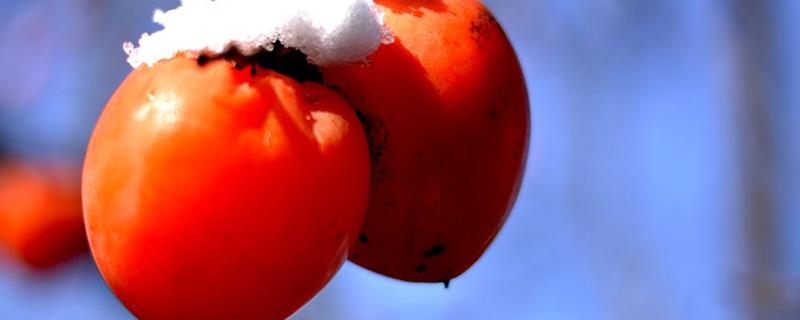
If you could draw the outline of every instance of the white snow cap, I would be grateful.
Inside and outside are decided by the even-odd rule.
[[[182,0],[182,6],[166,12],[159,10],[155,11],[154,22],[164,26],[163,30],[141,36],[138,48],[128,41],[122,46],[129,56],[128,62],[135,68],[143,64],[151,66],[158,61],[172,58],[181,53],[194,57],[201,55],[215,56],[235,47],[244,55],[254,54],[263,49],[271,51],[275,42],[279,41],[283,46],[297,49],[307,55],[310,63],[322,66],[362,61],[383,43],[391,43],[394,39],[383,23],[383,11],[371,0]]]

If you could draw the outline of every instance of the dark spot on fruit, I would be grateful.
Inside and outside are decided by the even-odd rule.
[[[391,179],[390,173],[382,162],[383,157],[388,151],[388,147],[390,134],[382,118],[378,116],[373,116],[361,111],[356,108],[356,114],[365,131],[368,142],[370,153],[372,177],[372,187],[375,188],[381,183]]]
[[[327,84],[326,86],[333,91],[341,94],[342,90],[341,86],[334,84]],[[355,112],[358,113],[358,111]]]
[[[495,108],[491,108],[488,114],[488,118],[491,120],[497,120],[499,116],[499,113],[497,109]]]
[[[432,257],[442,255],[446,250],[445,246],[437,245],[432,247],[429,250],[424,252],[423,255],[425,257]]]
[[[422,273],[423,272],[427,271],[428,266],[426,264],[422,264],[420,265],[419,265],[415,268],[416,272]]]
[[[359,242],[363,243],[367,243],[369,240],[367,236],[365,234],[361,233],[358,237]]]
[[[496,21],[489,11],[483,10],[470,24],[470,31],[472,39],[477,42],[479,46],[482,46],[484,41],[486,37],[490,35],[489,32],[492,25],[496,23]]]
[[[445,288],[445,289],[449,289],[450,285],[451,279],[445,279],[447,280],[443,280],[442,282]]]
[[[359,110],[356,110],[356,114],[362,124],[367,135],[373,162],[374,163],[380,162],[381,158],[386,151],[386,146],[389,138],[389,134],[382,119],[377,116],[371,116]]]
[[[470,31],[473,35],[473,37],[478,37],[477,34],[481,32],[482,28],[482,26],[477,20],[473,20],[471,23],[470,27]]]
[[[210,61],[210,59],[208,56],[204,55],[200,55],[197,59],[197,64],[202,67]]]
[[[257,68],[256,63],[251,63],[251,76],[255,76],[257,73]]]
[[[369,126],[370,124],[370,120],[364,113],[359,110],[356,109],[355,112],[357,117],[366,131],[368,131]],[[328,86],[333,90],[338,92],[340,88],[341,87],[334,85]]]

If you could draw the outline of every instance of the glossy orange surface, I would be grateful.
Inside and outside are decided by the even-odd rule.
[[[362,64],[323,69],[325,82],[342,95],[361,115],[370,145],[372,160],[372,183],[368,214],[359,241],[351,249],[350,260],[371,270],[403,280],[430,282],[447,281],[463,273],[480,257],[502,226],[516,198],[526,158],[530,126],[528,100],[524,78],[516,55],[502,29],[484,6],[473,0],[383,0],[375,1],[386,8],[385,22],[396,38],[393,44],[381,47]]]
[[[315,295],[339,269],[363,221],[369,184],[369,156],[365,136],[356,115],[339,96],[319,84],[297,82],[274,72],[258,69],[254,76],[249,68],[238,69],[218,59],[199,67],[197,60],[176,58],[134,71],[111,98],[93,134],[85,164],[83,189],[86,225],[93,255],[106,281],[121,300],[137,316],[144,319],[278,319],[287,317]]]

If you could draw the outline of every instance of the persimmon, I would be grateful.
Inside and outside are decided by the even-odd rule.
[[[187,2],[184,7],[154,16],[166,29],[142,36],[139,48],[129,43],[124,46],[135,69],[109,101],[92,136],[85,162],[83,186],[84,214],[91,251],[107,283],[127,307],[140,318],[281,318],[289,316],[322,288],[347,258],[364,267],[400,280],[447,283],[474,265],[503,225],[518,193],[527,153],[530,119],[526,87],[518,59],[504,32],[488,10],[476,0],[380,0],[385,16],[370,1],[314,2],[224,2],[211,0]],[[242,10],[275,6],[273,21],[262,19],[257,10]],[[227,25],[220,12],[252,19]],[[289,10],[282,19],[277,9]]]
[[[384,22],[395,38],[394,44],[382,46],[363,63],[322,68],[324,81],[339,93],[356,109],[364,124],[371,150],[372,182],[367,216],[358,241],[351,247],[350,260],[364,267],[398,279],[427,282],[447,281],[463,273],[479,258],[501,228],[515,200],[526,159],[530,121],[526,86],[517,57],[501,27],[486,8],[476,0],[378,0],[378,4],[385,8]]]
[[[86,244],[80,202],[80,176],[78,168],[65,163],[37,164],[27,164],[17,160],[9,160],[0,164],[0,239],[7,248],[18,257],[32,267],[43,268],[52,266],[86,250]]]
[[[369,186],[369,155],[365,134],[354,112],[337,94],[315,82],[299,82],[282,74],[256,66],[238,69],[230,59],[191,59],[180,56],[136,69],[121,85],[106,106],[93,134],[85,161],[83,191],[86,226],[94,258],[106,282],[126,306],[138,317],[146,319],[278,319],[288,317],[316,294],[339,269],[363,221]]]

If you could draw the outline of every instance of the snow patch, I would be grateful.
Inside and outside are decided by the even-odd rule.
[[[159,61],[169,59],[179,54],[195,57],[202,55],[216,56],[234,48],[244,55],[251,55],[263,50],[272,51],[274,43],[279,42],[285,47],[295,48],[306,54],[310,63],[321,66],[341,64],[362,61],[382,44],[393,42],[393,37],[383,23],[383,11],[371,0],[183,0],[180,7],[165,12],[158,9],[154,15],[154,22],[163,26],[163,30],[141,36],[138,47],[128,41],[123,47],[129,56],[128,63],[135,68],[145,64],[151,66]]]

